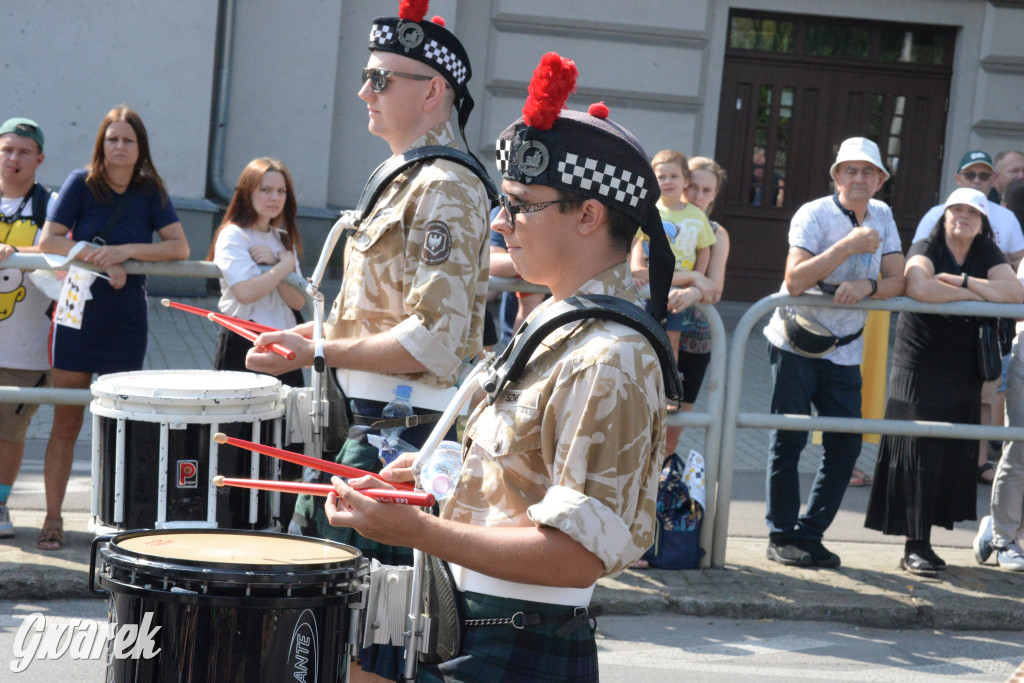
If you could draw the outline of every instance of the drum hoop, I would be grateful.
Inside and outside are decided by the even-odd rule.
[[[211,582],[220,580],[235,583],[294,583],[313,582],[314,577],[319,576],[322,582],[324,573],[345,570],[358,573],[363,568],[361,551],[350,546],[325,539],[307,539],[278,533],[223,529],[186,529],[182,530],[141,530],[122,533],[112,537],[100,551],[100,557],[109,564],[125,569],[146,567],[174,573],[160,576]],[[301,543],[308,543],[315,546],[324,544],[354,553],[352,558],[341,560],[326,560],[320,563],[296,565],[217,562],[174,558],[136,551],[119,546],[119,542],[142,536],[164,536],[176,533],[234,535],[243,534],[248,537],[266,537],[278,540],[283,537]]]
[[[106,374],[98,377],[89,387],[94,395],[112,400],[129,401],[136,399],[145,401],[174,402],[205,400],[218,403],[231,402],[249,402],[280,398],[284,388],[280,381],[269,376],[256,373],[204,370],[146,370]],[[238,380],[246,380],[245,384],[231,389],[215,388],[229,375]],[[183,387],[179,379],[184,377],[194,377],[195,382]],[[139,383],[142,375],[151,383],[144,385]],[[161,379],[165,380],[161,387]]]
[[[97,581],[100,587],[112,594],[121,595],[164,603],[201,605],[205,607],[223,607],[253,609],[267,609],[319,607],[325,605],[344,606],[358,603],[362,601],[361,582],[348,581],[344,591],[338,590],[319,595],[287,595],[283,594],[275,596],[234,596],[184,591],[171,591],[149,585],[143,585],[128,583],[101,573]]]

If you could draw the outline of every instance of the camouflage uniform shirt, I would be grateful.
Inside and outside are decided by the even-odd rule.
[[[660,365],[653,349],[640,333],[611,321],[585,320],[560,327],[536,349],[520,380],[508,385],[492,406],[480,405],[470,417],[464,441],[464,471],[453,494],[445,503],[440,516],[459,522],[487,526],[548,526],[564,532],[603,560],[605,576],[618,573],[640,557],[653,542],[656,493],[665,442],[665,396]],[[622,263],[583,285],[578,294],[612,294],[638,304],[627,263]],[[543,303],[530,317],[536,316],[547,306]]]
[[[375,204],[373,211],[346,243],[344,282],[327,320],[325,339],[362,338],[390,330],[404,348],[428,369],[409,378],[445,387],[455,384],[463,359],[475,359],[481,348],[484,309],[488,283],[489,249],[489,204],[483,183],[469,169],[452,161],[437,159],[412,166],[389,185]],[[457,146],[450,123],[435,127],[413,143],[412,148],[429,145]]]

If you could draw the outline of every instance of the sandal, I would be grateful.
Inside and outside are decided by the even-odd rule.
[[[63,522],[62,518],[51,518],[47,517],[41,530],[36,545],[39,549],[51,551],[61,550],[64,544],[63,529]]]
[[[851,487],[857,487],[870,486],[873,482],[872,477],[859,470],[860,469],[855,468],[852,473],[848,486]]]
[[[977,473],[977,483],[992,486],[995,476],[994,472],[995,468],[991,462],[986,462],[982,465],[978,466]],[[992,476],[986,477],[985,475],[989,472],[993,472]]]

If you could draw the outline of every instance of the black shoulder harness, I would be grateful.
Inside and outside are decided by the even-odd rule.
[[[497,203],[497,192],[493,183],[480,161],[475,157],[456,148],[438,145],[432,145],[412,149],[405,153],[393,156],[378,166],[369,178],[359,199],[356,208],[359,224],[369,215],[381,194],[395,178],[413,164],[438,158],[446,159],[460,164],[468,168],[483,182],[492,207]]]
[[[568,323],[591,318],[609,320],[623,324],[643,334],[657,354],[662,370],[667,399],[678,401],[682,399],[682,388],[675,358],[664,329],[640,307],[617,297],[606,295],[579,295],[553,304],[528,324],[523,325],[501,355],[496,360],[483,387],[488,393],[488,403],[493,403],[507,384],[520,378],[534,351],[551,332]]]

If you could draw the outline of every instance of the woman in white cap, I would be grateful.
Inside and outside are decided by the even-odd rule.
[[[933,576],[946,565],[931,547],[930,534],[932,525],[952,529],[955,522],[976,519],[975,450],[974,441],[885,435],[882,439],[865,524],[888,535],[904,535],[906,540],[901,567],[912,574]],[[982,380],[977,360],[978,318],[901,312],[899,318],[885,419],[920,420],[979,424]],[[905,271],[908,297],[927,302],[978,301],[1017,303],[1024,301],[1024,289],[993,240],[986,196],[975,189],[959,188],[948,197],[943,214],[926,240],[915,242],[908,253]]]

